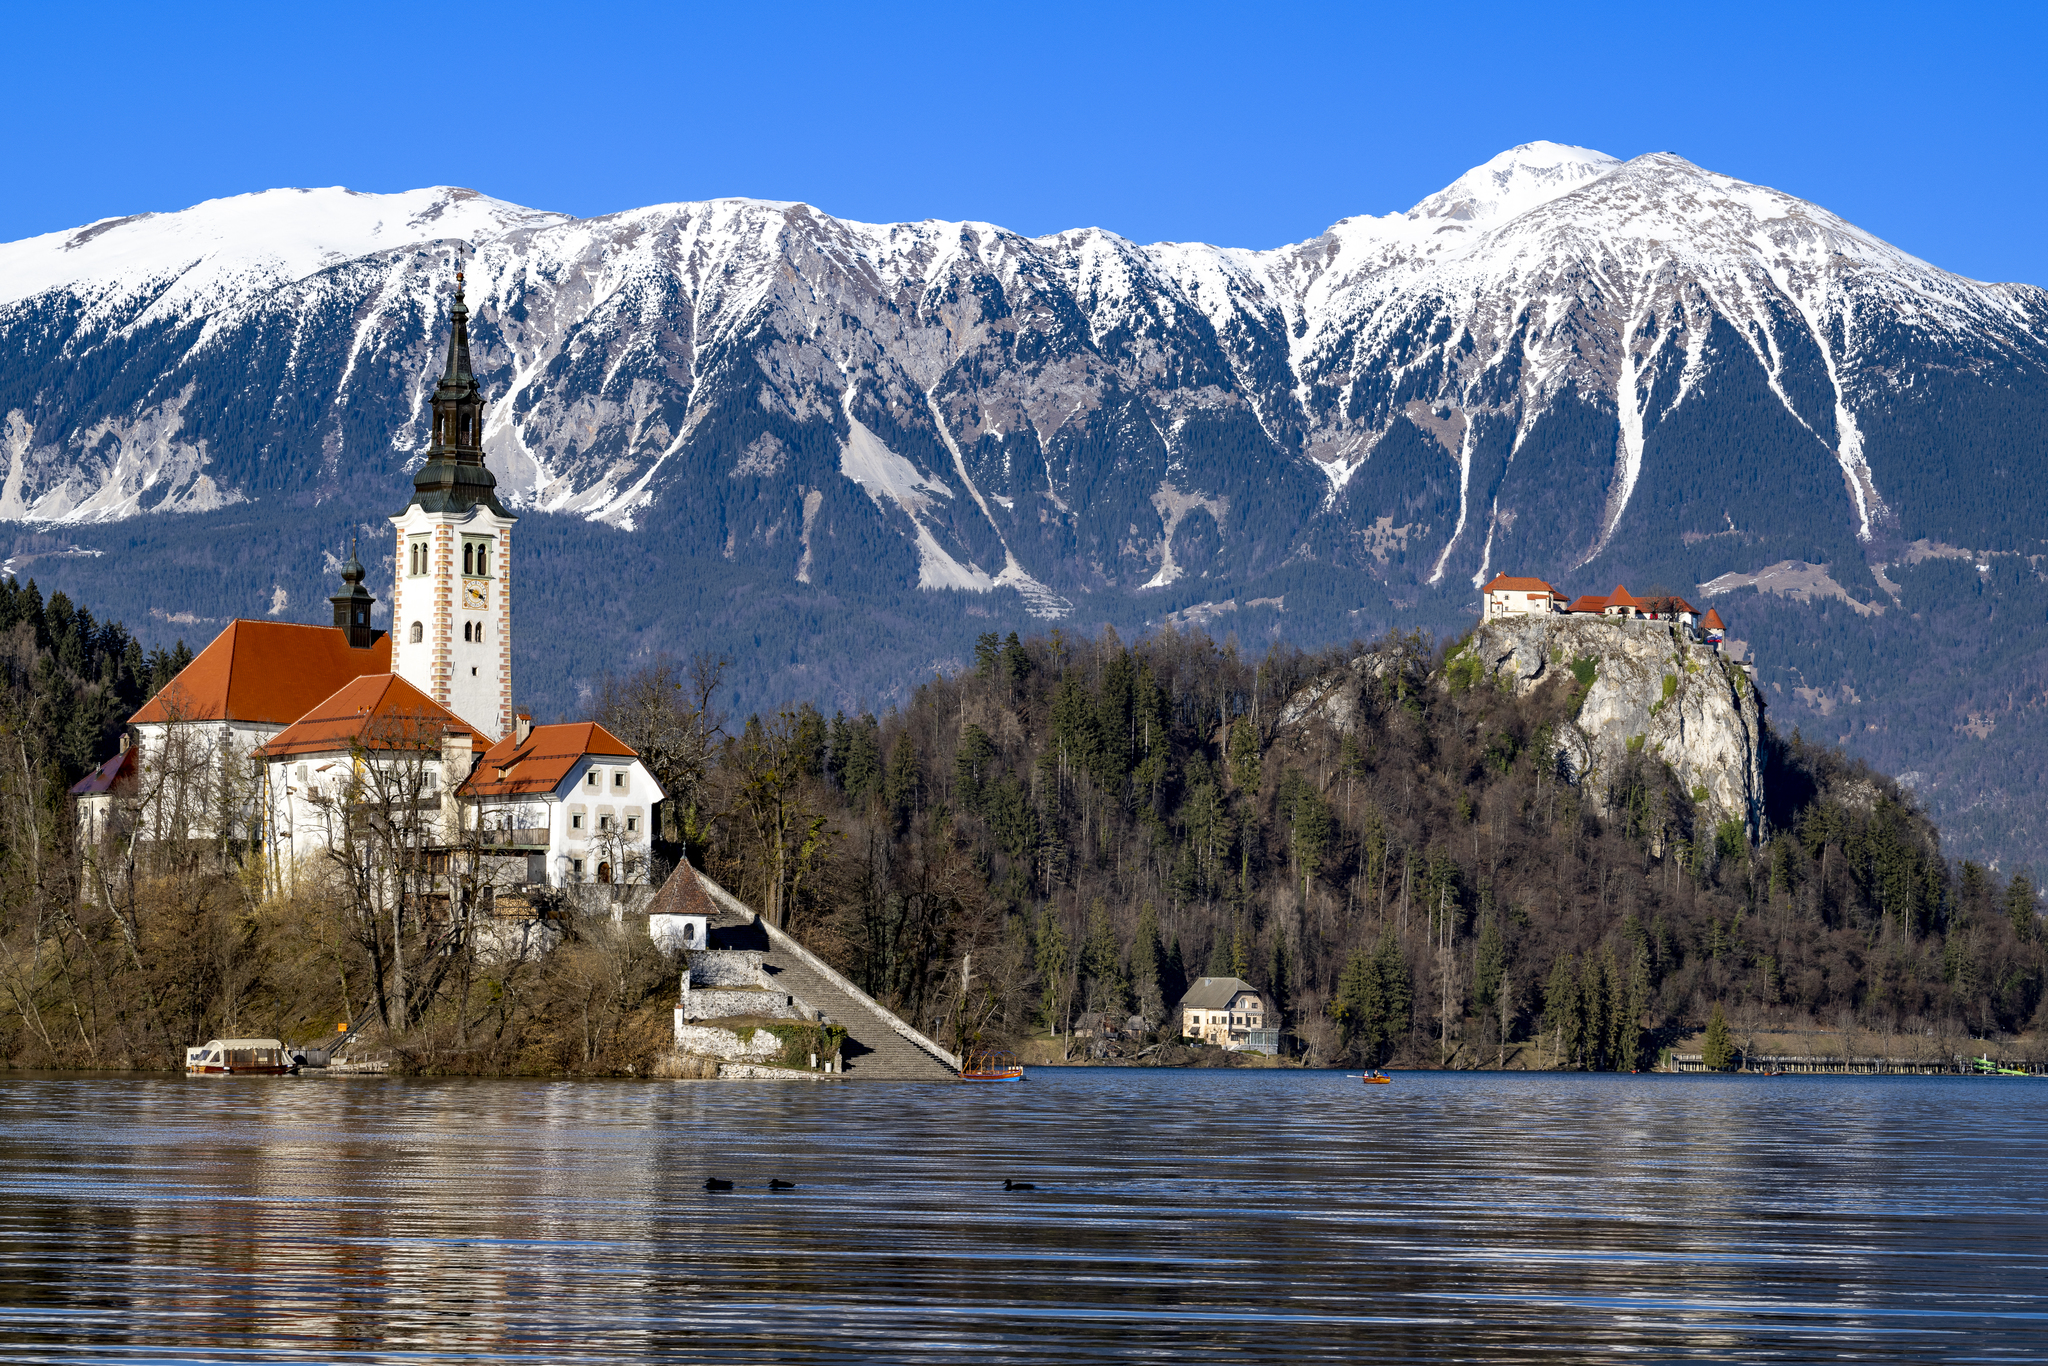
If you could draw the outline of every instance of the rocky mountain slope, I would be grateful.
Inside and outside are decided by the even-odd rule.
[[[1673,625],[1594,616],[1507,616],[1484,620],[1446,665],[1447,678],[1468,684],[1487,679],[1522,697],[1561,676],[1578,685],[1575,716],[1559,725],[1551,740],[1564,778],[1583,787],[1603,809],[1611,805],[1613,780],[1631,753],[1666,763],[1709,825],[1735,821],[1752,841],[1765,835],[1764,729],[1757,691],[1741,667]]]
[[[1857,744],[1890,732],[1890,712],[1833,727],[1885,687],[1870,650],[1912,612],[1924,568],[1948,552],[2029,567],[2048,535],[2048,491],[2028,475],[2048,453],[2048,296],[2033,286],[1970,282],[1905,254],[1814,205],[1656,153],[1630,160],[1539,142],[1505,152],[1404,213],[1346,219],[1311,241],[1269,251],[1130,242],[1095,228],[1028,239],[983,222],[862,225],[801,205],[726,199],[575,220],[444,187],[379,197],[338,190],[272,191],[0,245],[0,516],[23,525],[9,561],[164,631],[318,600],[325,547],[386,513],[426,440],[424,394],[458,249],[469,251],[477,362],[493,407],[486,449],[511,499],[542,562],[521,603],[596,633],[576,658],[521,657],[536,702],[566,708],[602,667],[661,648],[719,647],[752,663],[750,698],[877,699],[964,657],[975,631],[1035,618],[1132,630],[1173,620],[1309,643],[1406,624],[1456,628],[1489,572],[1540,573],[1572,591],[1718,584],[1745,593],[1776,565],[1817,566],[1825,591],[1742,611],[1772,630],[1780,604],[1836,603],[1838,657],[1761,660],[1771,702]],[[1969,697],[1953,670],[1886,760],[1943,775],[1982,711],[2030,725],[2036,691]],[[1981,649],[1992,628],[1944,603],[1933,612]],[[2023,644],[2022,675],[2048,657],[2047,639]]]

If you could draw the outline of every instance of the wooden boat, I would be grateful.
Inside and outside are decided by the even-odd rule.
[[[288,1075],[296,1072],[297,1064],[281,1040],[273,1039],[215,1039],[186,1051],[186,1072],[191,1075]]]
[[[959,1078],[968,1081],[995,1081],[1020,1080],[1024,1078],[1024,1066],[1008,1050],[974,1050],[965,1055]]]
[[[1381,1084],[1391,1084],[1391,1077],[1382,1072],[1376,1070],[1361,1077],[1365,1085]]]

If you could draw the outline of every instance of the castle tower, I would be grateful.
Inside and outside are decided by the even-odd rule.
[[[462,274],[459,264],[446,366],[432,398],[432,438],[409,505],[391,521],[396,529],[396,568],[392,598],[393,671],[494,741],[511,731],[510,543],[514,517],[499,504],[482,449],[483,400],[471,370]]]

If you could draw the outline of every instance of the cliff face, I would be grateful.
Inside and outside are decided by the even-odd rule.
[[[1520,695],[1563,675],[1577,688],[1591,665],[1591,677],[1575,720],[1559,729],[1560,762],[1603,806],[1610,782],[1632,746],[1668,765],[1710,821],[1740,819],[1752,841],[1763,833],[1763,721],[1757,691],[1740,668],[1673,625],[1579,615],[1493,618],[1482,623],[1450,666],[1475,659],[1487,676]]]

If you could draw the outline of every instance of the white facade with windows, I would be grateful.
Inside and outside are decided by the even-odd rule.
[[[474,725],[487,740],[496,740],[511,730],[511,519],[480,503],[460,511],[430,511],[414,503],[392,519],[397,535],[396,572],[392,596],[393,670],[451,712]]]
[[[588,884],[641,885],[650,881],[653,827],[656,805],[666,795],[644,763],[600,727],[582,724],[535,727],[523,738],[515,734],[482,756],[460,794],[482,831],[481,844],[529,857],[528,882],[560,887]],[[572,736],[580,752],[568,752],[563,743]]]

